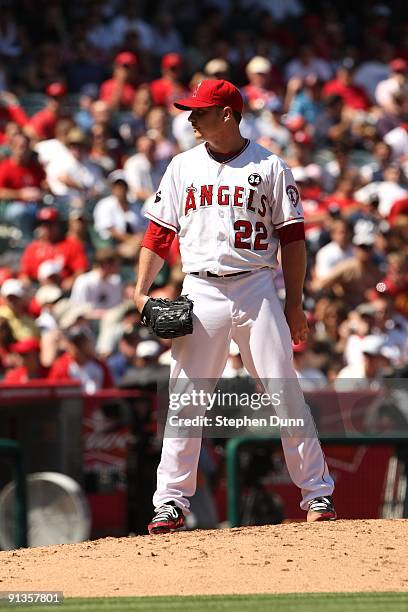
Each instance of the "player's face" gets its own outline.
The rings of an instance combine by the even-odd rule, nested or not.
[[[222,113],[222,109],[215,107],[208,108],[202,108],[192,109],[188,119],[192,125],[195,137],[199,139],[211,140],[212,136],[218,133],[223,124]]]

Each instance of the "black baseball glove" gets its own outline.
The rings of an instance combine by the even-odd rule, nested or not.
[[[193,333],[193,323],[192,319],[193,303],[187,296],[181,296],[174,300],[150,298],[146,303],[141,314],[141,322],[152,330],[158,337],[167,339],[175,338]]]

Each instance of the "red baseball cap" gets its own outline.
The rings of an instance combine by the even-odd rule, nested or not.
[[[292,132],[296,132],[303,129],[305,127],[306,123],[305,118],[301,115],[295,115],[287,118],[285,122],[285,126]]]
[[[298,144],[306,145],[310,145],[312,142],[312,138],[310,134],[302,130],[298,130],[300,131],[296,131],[293,135],[293,140]]]
[[[115,65],[120,65],[122,66],[127,65],[131,66],[132,65],[136,65],[138,60],[137,61],[137,57],[134,53],[125,51],[120,53],[116,56],[114,61]]]
[[[183,62],[183,59],[181,55],[177,53],[169,53],[165,55],[164,55],[162,59],[161,65],[163,69],[169,68],[178,67],[182,66]]]
[[[14,343],[10,346],[10,350],[15,353],[22,354],[27,354],[31,352],[40,352],[40,343],[38,339],[33,337],[31,337],[19,341]]]
[[[194,108],[207,108],[217,106],[224,107],[229,106],[232,110],[241,114],[243,107],[243,99],[238,89],[231,83],[225,80],[216,80],[208,79],[200,82],[195,89],[189,98],[181,99],[174,103],[175,107],[182,110],[190,110]]]
[[[42,221],[54,221],[58,219],[59,218],[59,214],[57,209],[53,207],[47,207],[40,209],[37,213],[37,220]]]
[[[47,86],[46,90],[45,91],[47,96],[57,98],[65,96],[67,92],[66,86],[63,83],[59,82],[54,82]]]
[[[389,63],[389,67],[391,71],[396,72],[407,72],[408,70],[408,63],[405,59],[401,58],[396,58]]]

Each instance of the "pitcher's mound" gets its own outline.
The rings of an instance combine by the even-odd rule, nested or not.
[[[134,596],[259,593],[357,591],[408,591],[408,520],[353,520],[311,524],[299,523],[260,527],[246,527],[224,530],[183,532],[169,535],[132,537],[119,539],[109,538],[72,545],[64,545],[0,553],[3,578],[1,588],[6,591],[27,590],[63,591],[65,596]]]

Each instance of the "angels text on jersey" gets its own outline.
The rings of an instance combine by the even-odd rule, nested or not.
[[[291,223],[303,222],[303,211],[298,191],[290,170],[281,159],[256,143],[250,143],[235,157],[222,164],[212,158],[203,144],[175,157],[167,169],[153,203],[149,206],[146,217],[177,232],[179,239],[184,272],[206,270],[219,274],[265,266],[275,267],[278,244],[277,230]]]

